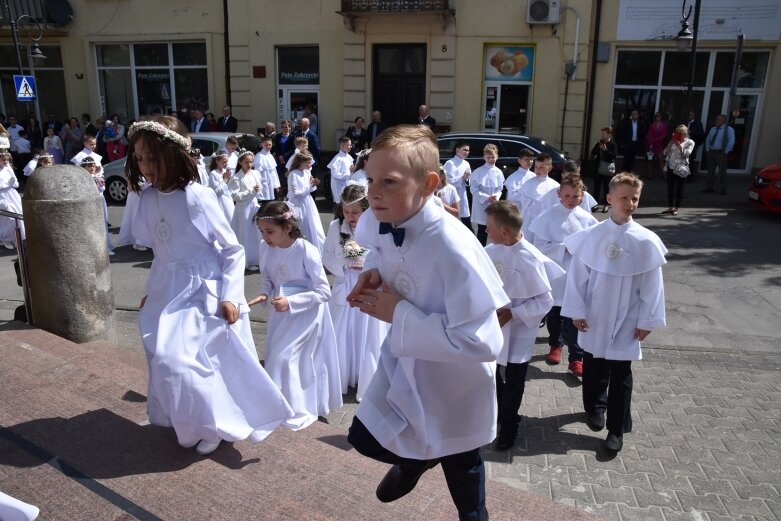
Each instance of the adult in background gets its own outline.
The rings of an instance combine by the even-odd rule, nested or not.
[[[72,116],[69,120],[67,125],[62,128],[62,141],[64,142],[65,154],[65,159],[66,163],[69,163],[73,157],[82,149],[83,130],[80,125],[78,119]]]
[[[40,125],[38,121],[35,117],[30,117],[27,121],[26,129],[28,133],[28,139],[30,142],[32,149],[43,149],[43,140],[44,136]]]
[[[311,131],[317,136],[319,128],[318,121],[318,117],[316,113],[316,106],[312,103],[308,103],[305,107],[303,114],[304,117],[309,120],[309,127]],[[310,152],[312,151],[310,146]]]
[[[219,131],[219,126],[218,122],[215,118],[214,114],[210,112],[205,113],[206,122],[206,126],[209,132],[214,132]]]
[[[199,108],[194,108],[189,111],[190,119],[190,132],[194,133],[197,132],[204,132],[208,131],[208,126],[202,110]]]
[[[97,126],[92,123],[91,115],[87,113],[83,113],[81,118],[83,130],[83,134],[91,135],[93,136],[97,136],[98,132]]]
[[[695,145],[690,157],[691,173],[687,179],[688,183],[692,181],[695,174],[699,172],[700,163],[696,158],[697,151],[704,142],[705,138],[705,131],[702,123],[694,111],[689,111],[689,120],[687,125],[689,137],[694,143]]]
[[[47,121],[43,123],[43,131],[45,135],[48,128],[52,128],[55,134],[59,134],[62,128],[62,124],[58,121],[53,113],[49,113]]]
[[[661,154],[666,158],[666,178],[668,189],[668,209],[660,213],[664,214],[677,215],[681,202],[685,179],[690,175],[690,166],[689,159],[693,150],[695,145],[693,140],[689,138],[688,129],[686,125],[679,125],[676,129],[670,141]]]
[[[649,178],[662,177],[665,164],[665,159],[662,154],[665,148],[669,129],[667,124],[663,120],[661,112],[654,115],[654,120],[649,126],[646,135],[646,141],[649,163]],[[658,171],[659,175],[655,175]]]
[[[631,111],[629,119],[624,119],[617,137],[617,144],[623,156],[623,171],[631,172],[635,172],[635,159],[638,154],[643,152],[645,148],[643,142],[646,134],[645,127],[639,116],[639,111],[635,109]]]
[[[292,122],[286,119],[281,121],[280,126],[280,132],[275,135],[272,151],[276,159],[277,171],[279,177],[281,181],[285,180],[287,170],[286,166],[287,162],[295,151],[295,139],[292,133]],[[283,198],[287,193],[287,182],[281,182],[280,194]]]
[[[277,134],[276,131],[276,124],[270,121],[267,121],[264,126],[261,132],[259,132],[259,137],[267,137],[273,140],[275,139]]]
[[[603,214],[609,208],[606,197],[609,190],[608,186],[611,179],[616,174],[615,164],[615,160],[617,153],[617,144],[612,140],[613,131],[611,127],[605,127],[601,129],[600,141],[592,148],[591,153],[594,163],[594,191],[593,196],[599,204],[592,209],[592,212],[596,210],[598,206],[602,206]]]
[[[308,142],[308,151],[313,157],[316,164],[319,164],[320,158],[320,145],[319,140],[315,132],[312,131],[310,127],[310,120],[307,118],[301,118],[300,123],[300,130],[296,133],[296,137],[305,137]]]
[[[716,171],[718,168],[719,174],[719,192],[722,196],[726,194],[726,157],[733,149],[735,142],[735,133],[733,127],[726,125],[727,118],[723,113],[716,116],[714,127],[710,128],[705,140],[705,146],[708,172],[707,183],[707,187],[702,193],[714,193],[715,183]]]
[[[372,122],[368,125],[367,132],[367,144],[370,148],[372,143],[380,133],[389,126],[383,122],[381,113],[378,109],[372,112]]]
[[[218,130],[224,132],[229,132],[233,133],[237,132],[238,125],[238,121],[232,114],[232,110],[230,106],[227,105],[222,108],[222,117],[219,118],[217,122],[218,126]]]
[[[354,119],[354,124],[347,129],[345,135],[351,138],[353,155],[358,153],[366,147],[368,140],[368,134],[364,126],[365,121],[363,117],[359,116]]]
[[[424,125],[428,127],[433,131],[436,125],[436,119],[430,115],[428,106],[424,104],[419,106],[418,113],[418,123]]]

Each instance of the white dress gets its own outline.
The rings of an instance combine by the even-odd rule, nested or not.
[[[353,158],[347,153],[340,150],[329,163],[327,166],[331,174],[331,186],[333,201],[337,204],[341,202],[341,194],[350,179],[351,174],[350,170],[353,164]]]
[[[447,177],[448,183],[456,188],[461,201],[463,201],[459,209],[459,218],[466,218],[470,217],[470,210],[467,197],[467,192],[469,180],[463,180],[464,173],[471,172],[471,166],[467,161],[456,156],[447,161],[443,168]]]
[[[313,198],[310,194],[316,191],[316,187],[311,185],[311,171],[295,169],[289,172],[288,179],[288,200],[292,206],[296,209],[297,217],[300,223],[303,237],[317,247],[318,251],[322,254],[325,235],[317,208]]]
[[[261,294],[268,295],[269,317],[265,358],[265,368],[292,407],[295,414],[285,422],[284,426],[292,430],[299,430],[342,405],[338,359],[335,335],[327,301],[330,297],[330,290],[319,253],[311,244],[302,239],[297,239],[289,248],[270,247],[263,241],[260,245]],[[279,295],[287,296],[290,310],[278,313],[270,303],[271,299]]]
[[[229,180],[228,187],[236,204],[231,225],[239,241],[246,250],[246,266],[258,266],[258,260],[257,253],[261,238],[260,233],[254,221],[259,205],[257,198],[258,192],[254,191],[255,186],[261,186],[262,182],[258,172],[254,170],[250,170],[246,173],[238,169]]]
[[[364,169],[360,169],[356,171],[351,175],[350,181],[356,184],[366,187],[368,186],[368,182],[365,170]]]
[[[190,446],[201,440],[260,441],[292,414],[292,410],[259,362],[251,332],[247,306],[244,296],[244,252],[220,210],[214,192],[198,184],[192,184],[185,189],[164,194],[153,188],[142,191],[133,233],[140,243],[153,248],[155,254],[146,287],[147,299],[140,313],[140,329],[149,367],[148,411],[151,424],[175,428],[179,444]],[[229,301],[238,307],[241,317],[230,326],[218,313],[219,301]]]
[[[377,368],[381,347],[389,328],[389,324],[363,313],[357,308],[350,307],[345,299],[358,280],[361,270],[349,267],[357,262],[363,265],[363,259],[349,259],[344,256],[342,233],[354,241],[354,232],[346,222],[341,224],[338,219],[330,223],[324,247],[323,264],[335,277],[329,304],[335,330],[338,349],[342,394],[346,394],[348,386],[357,387],[356,398],[360,401]]]
[[[19,184],[15,174],[10,166],[7,166],[0,171],[0,209],[21,214],[23,213],[21,198],[17,190]],[[16,220],[9,217],[0,217],[0,241],[9,245],[16,244],[16,237],[15,233],[16,225]],[[25,234],[23,221],[19,221],[22,237],[24,240]]]
[[[228,221],[232,222],[235,206],[228,183],[224,181],[223,173],[218,170],[212,170],[209,175],[209,186],[216,194],[220,208]]]
[[[121,246],[135,244],[136,240],[133,234],[133,223],[136,217],[140,198],[138,193],[129,189],[128,191],[119,234],[116,242],[116,246]],[[141,181],[139,187],[141,192],[150,185],[145,181]]]

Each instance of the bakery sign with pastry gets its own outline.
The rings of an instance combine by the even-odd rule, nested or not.
[[[485,81],[498,82],[532,82],[534,54],[534,47],[498,46],[486,46],[484,57],[484,75]]]

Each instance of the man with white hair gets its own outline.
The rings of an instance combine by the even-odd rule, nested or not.
[[[308,150],[318,164],[320,157],[320,146],[318,137],[310,128],[310,122],[308,118],[300,118],[300,130],[296,131],[295,137],[305,137],[308,142]]]

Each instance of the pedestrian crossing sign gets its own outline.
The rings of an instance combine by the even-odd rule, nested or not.
[[[14,75],[13,78],[16,91],[16,95],[17,101],[24,101],[22,102],[35,101],[37,98],[37,94],[35,80],[34,76]]]

